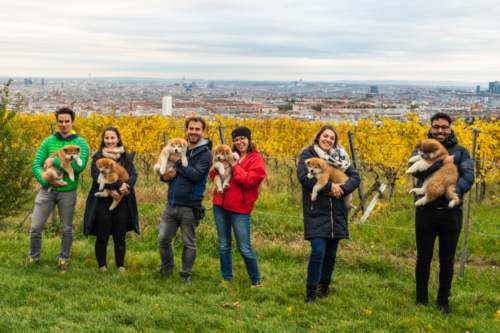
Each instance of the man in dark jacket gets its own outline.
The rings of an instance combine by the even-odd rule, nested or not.
[[[180,157],[170,154],[169,160],[175,163],[176,169],[167,170],[160,180],[169,184],[168,199],[163,210],[158,231],[159,250],[161,258],[161,265],[160,272],[171,274],[174,268],[174,250],[171,242],[179,227],[181,228],[183,246],[181,276],[185,278],[185,284],[191,283],[191,272],[196,256],[196,229],[201,219],[204,215],[204,208],[202,204],[208,174],[213,162],[211,150],[213,145],[211,141],[203,138],[206,126],[204,119],[200,117],[192,117],[186,120],[185,131],[188,137],[188,147],[186,155],[188,162],[188,167],[183,167]]]
[[[416,208],[415,224],[416,232],[417,253],[416,276],[416,304],[428,305],[428,282],[430,274],[430,266],[433,255],[433,250],[436,237],[439,237],[439,258],[440,266],[439,277],[440,285],[437,297],[437,304],[441,311],[446,314],[451,313],[448,303],[452,282],[454,269],[454,258],[462,226],[463,214],[462,207],[464,194],[468,192],[474,182],[474,166],[467,149],[458,144],[458,140],[450,126],[452,121],[446,113],[437,113],[431,119],[431,128],[427,136],[442,143],[448,151],[450,156],[443,161],[438,162],[425,171],[412,173],[418,179],[417,188],[422,187],[423,181],[433,173],[441,168],[445,163],[454,163],[458,169],[459,177],[456,190],[460,200],[460,204],[449,210],[448,206],[448,199],[444,196]],[[410,157],[414,157],[419,153],[416,147]]]

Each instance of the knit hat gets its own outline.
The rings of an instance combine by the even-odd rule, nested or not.
[[[238,127],[232,131],[231,135],[234,142],[234,140],[237,136],[238,137],[242,136],[248,138],[250,141],[251,139],[251,132],[249,128],[241,126],[243,127]]]

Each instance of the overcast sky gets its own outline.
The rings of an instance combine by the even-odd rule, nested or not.
[[[500,79],[500,6],[497,1],[448,1],[361,0],[294,1],[255,0],[251,1],[223,0],[198,1],[144,0],[56,1],[52,0],[0,0],[0,75],[35,77],[88,77],[89,72],[94,77],[138,77],[259,80],[360,80],[379,79],[402,80],[491,81]]]

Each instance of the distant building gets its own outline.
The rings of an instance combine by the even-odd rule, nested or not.
[[[210,88],[215,88],[215,86],[214,82],[212,82],[207,86]]]
[[[63,88],[64,87],[64,83],[60,83],[60,88]]]
[[[43,87],[46,83],[46,80],[45,79],[41,79],[41,84]]]
[[[27,79],[29,80],[29,85],[32,85],[33,83],[32,79],[31,78]]]
[[[293,84],[295,86],[297,86],[299,82],[298,81],[294,81]]]
[[[493,82],[489,82],[489,87],[488,92],[490,93],[499,94],[500,92],[500,83],[499,81],[495,81]]]
[[[378,88],[378,86],[370,86],[370,94],[377,94],[379,93]]]
[[[29,80],[30,79],[26,78],[24,80],[24,85],[29,85]]]
[[[480,86],[479,84],[476,88],[476,92],[479,93],[480,91]]]
[[[162,100],[162,108],[161,115],[164,116],[171,116],[172,114],[172,97],[170,96],[164,96]]]

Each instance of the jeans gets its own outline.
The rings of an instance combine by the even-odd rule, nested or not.
[[[41,255],[42,243],[42,233],[48,218],[57,203],[60,218],[60,222],[62,233],[59,257],[57,261],[69,261],[71,253],[73,238],[73,219],[77,196],[76,190],[65,191],[63,192],[48,191],[42,187],[37,195],[35,202],[35,206],[30,229],[30,245],[29,258],[39,261]]]
[[[251,215],[238,213],[223,209],[214,205],[213,208],[214,216],[219,242],[219,251],[221,267],[221,271],[223,278],[230,281],[233,279],[232,264],[232,241],[231,228],[233,229],[238,249],[243,258],[249,278],[252,283],[260,282],[260,273],[256,257],[251,245],[250,233]]]
[[[321,277],[328,279],[331,279],[334,270],[336,259],[337,250],[340,239],[318,238],[312,238],[310,240],[312,251],[309,260],[307,274],[307,280],[312,287],[313,287],[319,283]]]
[[[454,258],[462,226],[462,221],[463,211],[454,209],[417,208],[415,221],[417,253],[416,273],[416,284],[417,302],[422,303],[428,303],[428,283],[430,275],[430,268],[433,255],[434,244],[436,237],[439,237],[439,287],[437,299],[440,304],[448,304],[452,284],[454,269]]]
[[[97,261],[99,267],[106,266],[107,248],[109,237],[111,234],[113,236],[115,257],[116,267],[124,267],[124,260],[126,252],[126,243],[125,238],[127,230],[129,215],[127,198],[125,196],[115,208],[114,210],[110,211],[109,208],[113,201],[106,198],[99,200],[94,225],[96,231],[97,237],[95,245],[95,252]]]
[[[186,206],[171,205],[167,202],[164,207],[161,217],[158,232],[158,238],[159,250],[161,258],[161,271],[168,272],[172,272],[174,268],[174,249],[172,244],[172,240],[176,234],[178,228],[181,228],[183,248],[182,257],[182,267],[180,271],[180,275],[186,277],[190,276],[196,257],[197,250],[196,243],[196,229],[200,221],[195,219],[192,209]]]

